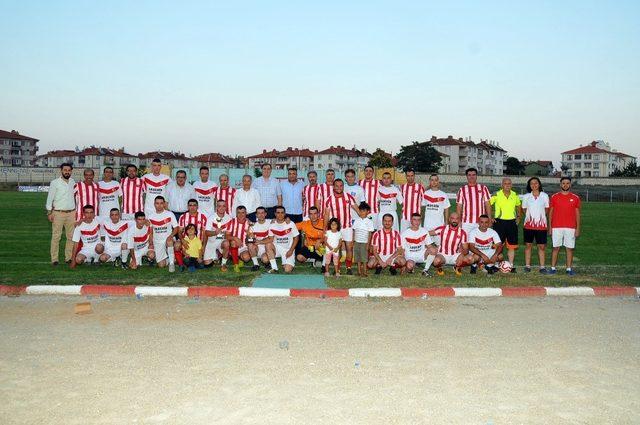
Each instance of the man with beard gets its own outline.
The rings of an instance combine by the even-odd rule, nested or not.
[[[63,229],[66,235],[65,254],[65,262],[71,262],[73,253],[73,245],[72,238],[74,231],[76,206],[74,196],[74,189],[75,183],[71,175],[73,167],[68,163],[63,163],[60,167],[61,176],[50,183],[46,204],[47,217],[52,226],[52,233],[50,247],[51,264],[56,267],[59,263],[59,245]]]

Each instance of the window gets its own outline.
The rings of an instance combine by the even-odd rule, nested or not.
[[[600,155],[598,154],[594,154],[593,157],[594,160],[598,160],[600,159]]]
[[[591,158],[591,154],[585,154],[584,157],[585,160],[590,160]]]
[[[575,156],[574,154],[574,159],[576,160],[580,160],[582,159],[582,155],[580,154],[576,154]]]
[[[584,163],[584,168],[592,168],[592,164],[590,163]]]
[[[572,155],[566,155],[566,159],[567,161],[571,161],[572,159]]]
[[[85,156],[82,155],[78,157],[78,163],[81,164],[85,164]]]

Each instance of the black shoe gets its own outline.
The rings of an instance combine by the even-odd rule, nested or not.
[[[382,270],[382,268],[380,267],[376,267],[374,274],[379,275],[381,274]]]
[[[529,266],[525,266],[523,270],[524,270],[525,273],[527,273],[531,272],[531,267]]]
[[[478,267],[477,265],[473,265],[471,266],[470,267],[470,274],[476,274],[477,272]]]
[[[491,275],[497,272],[497,268],[494,266],[490,266],[492,267],[486,267],[484,268],[488,271],[486,272]]]
[[[516,269],[517,268],[513,267],[510,272],[511,273],[515,274],[516,272],[517,274],[516,270]]]
[[[122,262],[121,267],[124,271],[125,270],[129,269],[129,265],[128,262]]]
[[[114,267],[118,268],[121,267],[122,263],[121,257],[116,257],[116,259],[114,261]]]
[[[348,275],[352,275],[353,273],[352,274],[352,270],[350,267],[346,269],[346,274]]]
[[[59,264],[59,262],[57,261],[55,261],[50,264],[53,266],[58,266]]]
[[[254,265],[251,267],[251,271],[255,272],[260,270],[260,266],[258,265]]]
[[[395,267],[391,267],[390,270],[390,274],[395,276],[398,273],[396,268]]]
[[[66,260],[65,262],[66,264],[70,264],[72,260]]]

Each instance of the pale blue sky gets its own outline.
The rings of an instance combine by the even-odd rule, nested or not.
[[[319,148],[339,144],[397,151],[400,145],[435,135],[494,139],[518,157],[559,160],[559,152],[596,139],[609,140],[617,149],[640,155],[640,1],[435,2],[420,1],[304,2],[16,1],[0,0],[0,55],[0,129],[15,129],[42,140],[42,150],[86,145],[123,146],[134,153],[153,149],[251,154],[265,148],[296,146]]]

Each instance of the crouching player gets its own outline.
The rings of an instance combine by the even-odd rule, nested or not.
[[[257,255],[265,266],[269,265],[270,261],[274,260],[275,257],[273,256],[275,251],[272,246],[271,239],[269,236],[269,229],[271,225],[271,220],[266,220],[267,214],[267,210],[261,206],[256,209],[256,222],[251,225],[249,232],[250,237],[252,237],[257,250]]]
[[[129,239],[129,222],[121,220],[120,212],[118,208],[112,208],[109,213],[109,218],[103,221],[101,228],[101,235],[104,241],[104,251],[100,256],[101,263],[113,262],[116,267],[121,265],[123,269],[127,269],[130,250]]]
[[[165,198],[162,196],[156,196],[154,203],[155,212],[149,215],[149,223],[150,221],[153,237],[153,244],[155,248],[156,262],[158,266],[162,268],[167,266],[170,273],[175,272],[174,238],[178,231],[178,224],[173,213],[165,209]]]
[[[473,263],[471,266],[470,273],[475,274],[479,265],[484,265],[486,270],[490,275],[497,271],[496,263],[503,260],[502,252],[503,248],[500,237],[496,231],[490,227],[491,219],[485,214],[479,216],[479,227],[470,233],[468,242],[469,246],[469,250],[473,253]]]
[[[234,272],[240,272],[239,259],[246,263],[250,260],[253,262],[252,271],[259,271],[259,266],[257,252],[257,246],[255,245],[253,237],[247,239],[249,232],[251,223],[247,218],[247,209],[243,206],[236,207],[236,217],[231,220],[227,227],[227,236],[229,243],[229,250],[234,267]]]
[[[278,267],[275,258],[280,257],[285,273],[291,273],[295,265],[295,248],[298,242],[299,236],[299,232],[295,223],[285,221],[286,212],[284,206],[275,206],[275,221],[270,225],[269,234],[272,241],[271,250],[272,248],[271,257],[275,259],[270,261],[271,268],[268,273],[273,273],[278,271]]]
[[[437,268],[437,276],[444,276],[443,266],[447,265],[452,265],[456,276],[462,275],[461,268],[472,264],[473,260],[469,254],[467,233],[461,227],[459,221],[459,216],[456,212],[452,212],[449,217],[448,225],[439,227],[429,232],[431,236],[440,236],[440,244],[438,252],[433,261],[433,265]]]
[[[422,219],[420,213],[412,213],[410,220],[410,227],[405,230],[401,236],[402,244],[405,254],[406,263],[405,270],[412,274],[417,264],[424,264],[423,276],[429,276],[428,270],[434,260],[437,253],[437,249],[434,245],[429,233],[421,224]]]
[[[374,233],[371,242],[373,252],[373,256],[369,259],[368,268],[375,268],[375,274],[380,274],[384,268],[389,267],[391,275],[397,275],[397,268],[404,268],[406,261],[403,255],[404,251],[402,247],[400,235],[398,231],[393,229],[393,225],[394,217],[390,214],[384,214],[382,218],[382,228]]]
[[[212,267],[214,260],[218,260],[218,253],[222,255],[221,263],[224,270],[227,270],[226,265],[229,245],[226,236],[227,225],[231,220],[231,216],[226,213],[226,203],[223,199],[216,202],[216,210],[208,219],[203,243],[205,247],[203,257],[203,262],[205,267]]]
[[[133,247],[133,254],[129,266],[132,269],[136,269],[143,264],[143,259],[145,258],[152,264],[155,260],[155,254],[152,233],[150,226],[147,225],[145,213],[141,211],[139,211],[134,214],[135,224],[130,230],[129,235],[129,245]]]
[[[97,262],[100,255],[104,252],[104,247],[100,239],[100,223],[95,217],[95,208],[91,205],[85,205],[82,210],[83,214],[82,221],[75,227],[72,238],[73,244],[73,254],[70,267],[75,268],[77,264],[82,264],[86,262]],[[78,251],[78,243],[82,241],[82,248]]]

